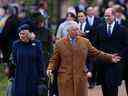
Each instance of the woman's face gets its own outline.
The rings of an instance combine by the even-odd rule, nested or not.
[[[84,22],[86,18],[84,13],[83,12],[79,12],[81,13],[78,13],[78,19],[80,22]]]
[[[66,18],[68,21],[73,20],[75,19],[70,15],[72,14],[68,14],[68,16]]]
[[[0,8],[0,16],[4,16],[5,14],[5,10],[2,8]]]
[[[45,22],[43,21],[39,21],[37,24],[38,29],[39,28],[43,28],[45,26]]]
[[[29,30],[24,29],[26,30],[21,30],[19,34],[20,40],[24,42],[28,42],[29,40]]]

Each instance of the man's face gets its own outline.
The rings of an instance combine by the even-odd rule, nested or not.
[[[86,0],[80,0],[80,4],[86,4]]]
[[[73,38],[77,37],[79,33],[79,28],[75,27],[72,27],[69,33],[70,37]]]
[[[116,19],[117,18],[121,18],[122,14],[121,12],[115,12]]]
[[[95,14],[94,9],[93,7],[89,7],[87,10],[88,17],[89,16],[94,16],[94,12]]]
[[[111,24],[114,20],[114,15],[111,10],[106,10],[104,15],[106,22]]]

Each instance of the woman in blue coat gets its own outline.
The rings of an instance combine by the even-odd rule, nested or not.
[[[16,65],[16,69],[14,79],[14,96],[38,96],[38,84],[40,79],[44,74],[43,70],[44,71],[45,71],[43,67],[44,65],[41,47],[41,43],[40,42],[36,40],[32,40],[31,36],[30,29],[29,25],[23,24],[19,29],[20,33],[19,34],[20,40],[15,41],[13,44],[13,50],[12,54],[13,56],[13,60]]]

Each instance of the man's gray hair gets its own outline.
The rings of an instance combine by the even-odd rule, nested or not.
[[[69,31],[74,28],[76,28],[80,29],[80,27],[78,23],[74,21],[69,21],[68,26],[67,24],[68,28],[67,26],[67,31]]]

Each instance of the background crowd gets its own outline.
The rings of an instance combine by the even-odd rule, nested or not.
[[[38,68],[37,69],[32,69],[36,66],[27,65],[29,61],[33,63],[39,65],[40,63],[44,65],[38,66],[40,71],[42,72],[41,76],[37,76],[44,79],[41,81],[47,81],[46,70],[47,70],[48,62],[51,56],[52,56],[54,44],[59,40],[68,35],[68,28],[72,21],[76,22],[80,28],[80,36],[89,39],[93,46],[105,52],[113,54],[116,53],[122,57],[122,59],[119,63],[115,64],[106,64],[104,61],[96,60],[88,56],[87,62],[87,66],[85,66],[92,75],[88,80],[89,84],[89,88],[93,88],[97,85],[101,85],[103,94],[103,96],[118,96],[118,88],[121,84],[122,80],[125,80],[126,90],[128,95],[128,80],[127,69],[128,67],[127,62],[128,56],[127,58],[128,36],[128,0],[98,0],[90,2],[86,0],[80,0],[77,4],[69,6],[65,12],[65,16],[60,15],[56,21],[51,18],[53,17],[49,15],[47,2],[45,0],[38,3],[28,7],[25,3],[13,4],[9,4],[5,6],[0,6],[0,59],[1,63],[3,63],[7,66],[12,67],[12,61],[15,61],[13,66],[17,68],[21,71],[15,72],[18,74],[9,74],[9,80],[11,77],[11,81],[13,81],[13,77],[17,76],[17,80],[24,79],[19,77],[29,78],[28,74],[29,75],[34,75],[31,79],[31,83],[28,81],[25,82],[21,81],[21,85],[16,86],[21,90],[27,86],[20,86],[26,84],[26,82],[29,82],[27,87],[31,89],[31,91],[26,92],[26,90],[22,90],[24,94],[18,95],[20,92],[17,91],[17,96],[30,96],[25,94],[32,94],[31,92],[37,88],[33,85],[33,89],[30,88],[34,81],[32,81],[36,76],[37,72]],[[54,78],[52,88],[50,88],[50,95],[57,94],[57,86],[56,79],[58,73],[54,72]],[[24,42],[25,41],[21,39],[24,38],[28,45],[28,49],[24,49],[25,44],[20,43],[15,41],[19,39]],[[30,68],[29,72],[26,71],[22,72],[21,68],[26,69]],[[11,86],[12,88],[13,83],[20,84],[16,82],[20,82],[14,80]],[[36,44],[37,49],[32,49],[34,45],[32,44]],[[29,33],[21,32],[25,30],[31,31]],[[21,36],[25,33],[27,33],[26,38]],[[6,69],[6,73],[11,73],[10,70]],[[28,51],[28,60],[25,56]],[[39,58],[34,61],[30,61],[35,58]],[[24,75],[24,72],[27,72],[28,75]],[[18,67],[18,64],[23,66]],[[43,56],[41,61],[40,57]],[[29,44],[28,41],[32,41]],[[10,59],[11,57],[16,59]],[[33,73],[31,70],[35,70]],[[40,51],[41,53],[43,55],[40,55]],[[45,83],[47,87],[47,83],[45,82]],[[20,51],[13,50],[15,49]],[[108,10],[106,9],[111,8]],[[18,54],[15,56],[13,55]],[[32,96],[34,95],[29,95]]]

